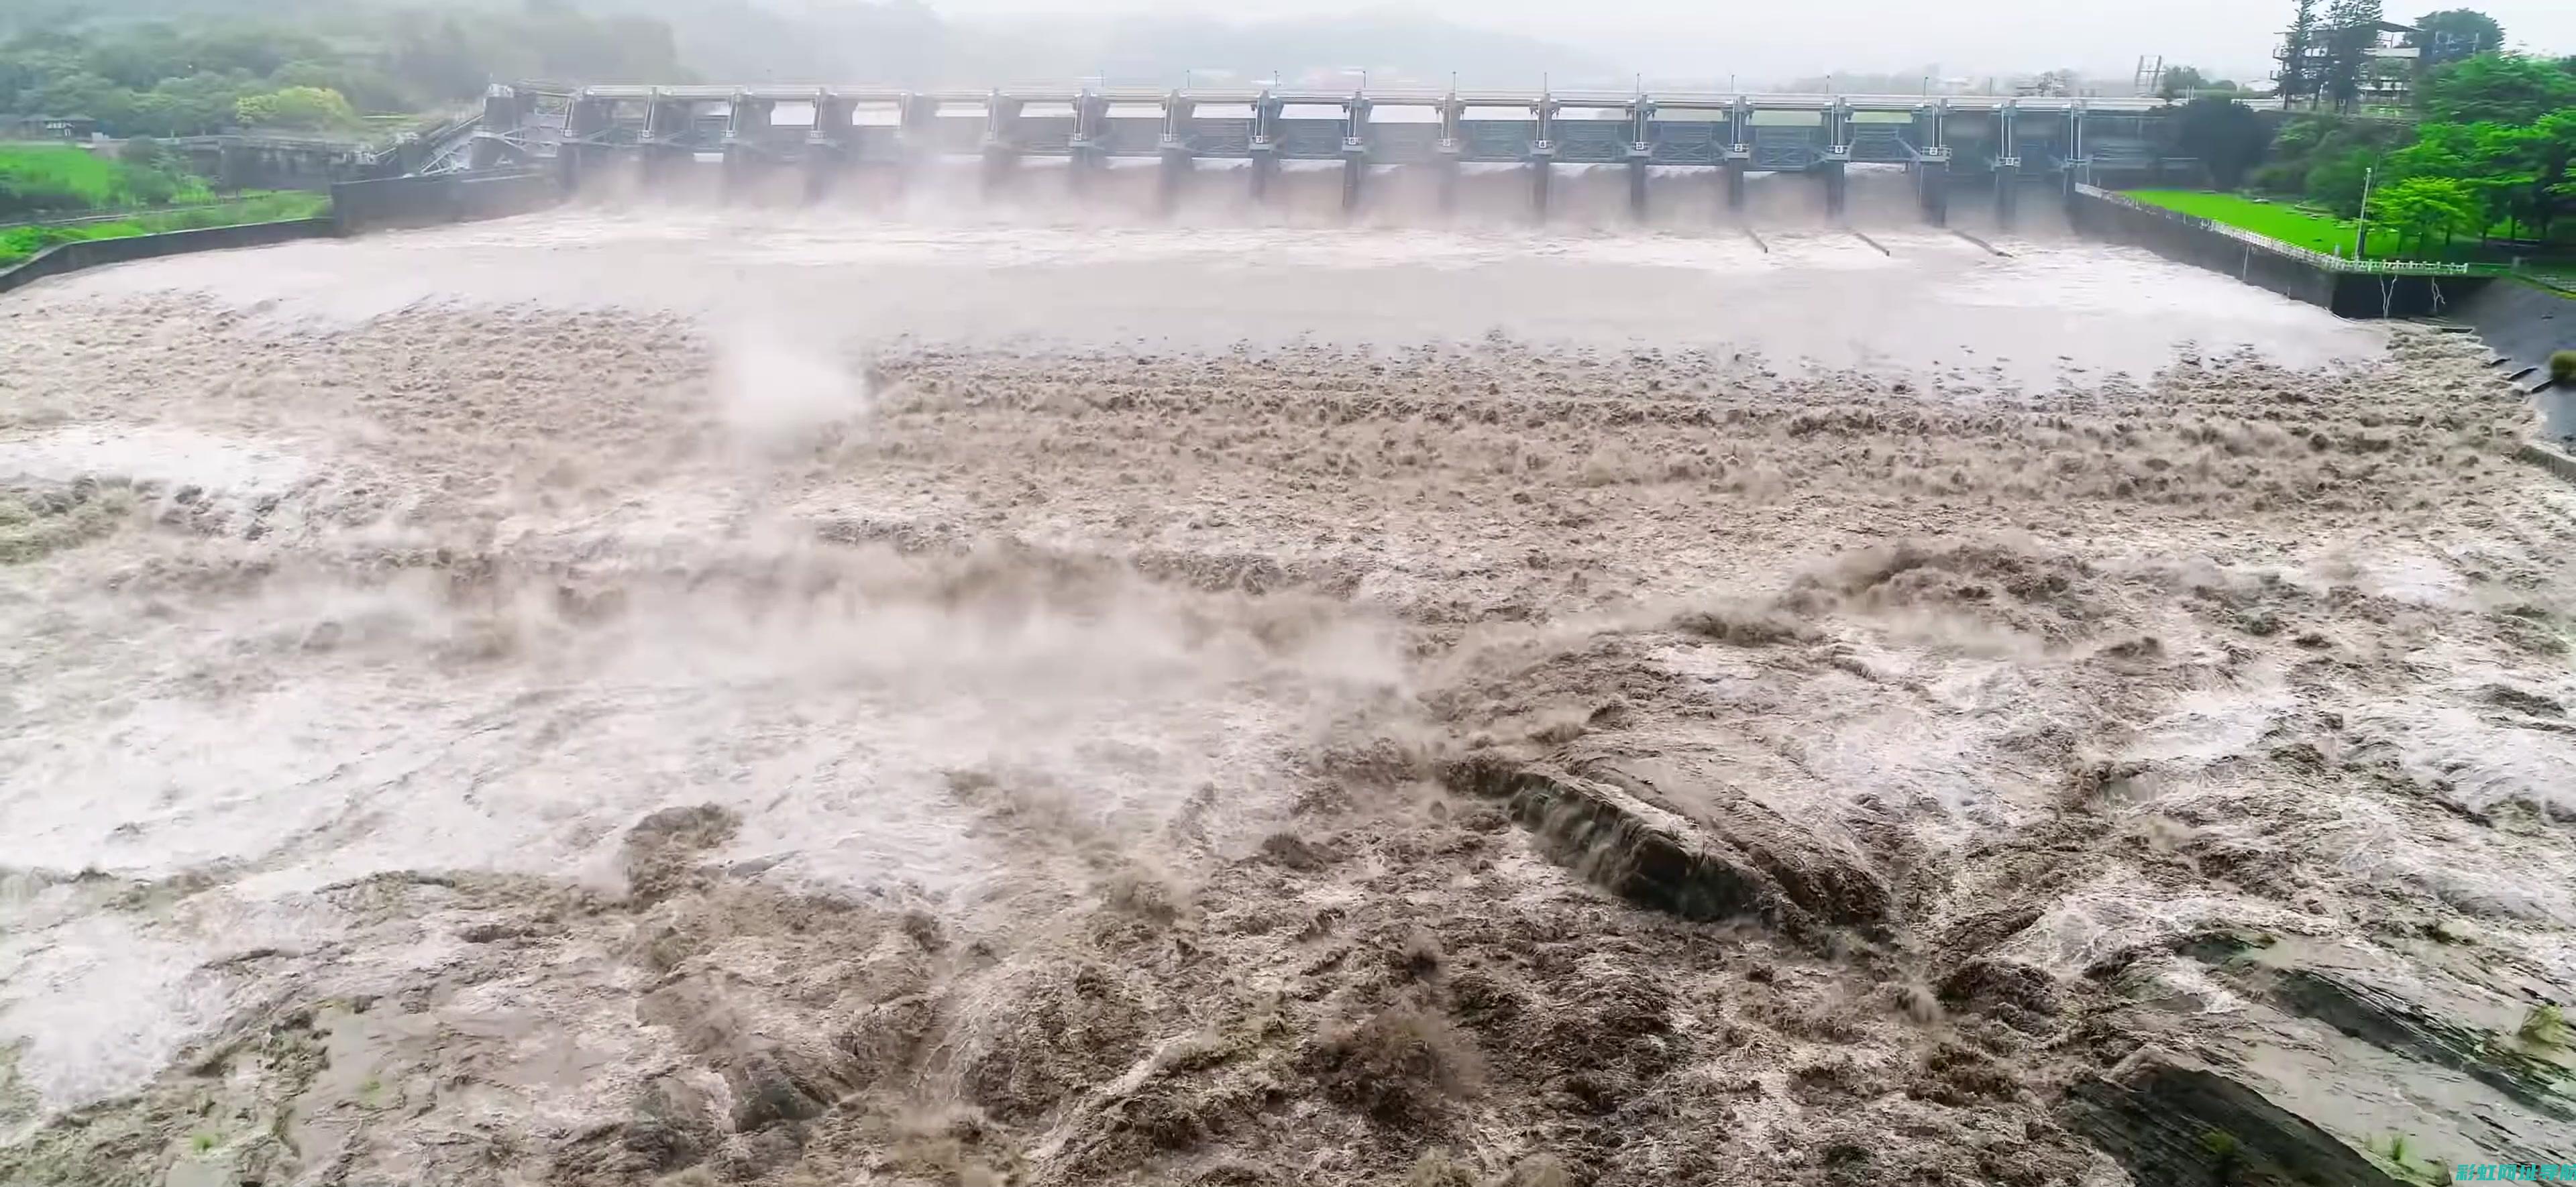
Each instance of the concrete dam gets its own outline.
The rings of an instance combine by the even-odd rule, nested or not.
[[[673,173],[720,165],[727,189],[793,175],[809,197],[822,197],[853,173],[899,174],[937,158],[980,157],[985,185],[1007,186],[1024,159],[1059,159],[1075,185],[1115,159],[1158,161],[1161,193],[1168,203],[1201,160],[1246,161],[1252,197],[1265,197],[1284,162],[1339,162],[1342,206],[1356,209],[1378,166],[1432,171],[1443,206],[1452,203],[1462,166],[1516,165],[1527,170],[1529,211],[1546,216],[1553,166],[1625,166],[1632,211],[1647,213],[1650,170],[1707,170],[1714,202],[1741,209],[1747,173],[1814,175],[1826,214],[1843,213],[1850,165],[1901,166],[1926,221],[1943,226],[1954,198],[1991,202],[2008,222],[2025,189],[2179,182],[2199,177],[2200,163],[2177,152],[2171,106],[2158,99],[1768,94],[1236,90],[1002,89],[930,92],[831,86],[494,85],[471,137],[423,170],[549,168],[570,185],[594,169],[639,167],[648,184]]]

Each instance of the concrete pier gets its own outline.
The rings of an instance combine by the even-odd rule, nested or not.
[[[1255,144],[1251,157],[1250,180],[1251,194],[1255,202],[1267,201],[1278,173],[1279,157],[1274,146]]]
[[[1547,217],[1554,148],[1544,143],[1532,145],[1530,152],[1530,172],[1532,189],[1531,208],[1534,217],[1542,221]]]
[[[1914,168],[1918,200],[1926,221],[1937,227],[1947,227],[1949,171],[1947,161],[1927,160],[1918,163]]]

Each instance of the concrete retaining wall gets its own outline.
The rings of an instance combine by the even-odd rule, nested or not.
[[[2576,483],[2576,458],[2552,445],[2540,442],[2528,442],[2517,452],[2520,459],[2539,466],[2561,478]]]
[[[2323,267],[2297,256],[2278,253],[2216,228],[2209,221],[2175,212],[2132,205],[2080,191],[2070,197],[2069,222],[2081,234],[2142,247],[2166,258],[2222,272],[2259,287],[2354,318],[2408,317],[2447,313],[2489,284],[2485,277],[2349,272]]]
[[[0,273],[0,292],[6,292],[42,278],[102,265],[190,252],[261,246],[295,240],[335,236],[339,231],[336,222],[328,217],[198,229],[60,244],[47,248],[22,263]]]
[[[2452,317],[2474,328],[2481,339],[2499,355],[2512,359],[2517,366],[2545,366],[2550,355],[2557,350],[2576,349],[2576,299],[2522,282],[2498,281],[2459,304]]]
[[[467,173],[347,183],[332,186],[333,217],[229,226],[61,244],[44,250],[14,268],[0,270],[0,293],[43,278],[96,266],[188,252],[258,246],[379,229],[501,217],[544,208],[561,200],[564,192],[553,177],[546,174],[513,172],[486,174]]]
[[[463,173],[350,182],[332,186],[335,216],[346,233],[502,217],[541,209],[561,201],[565,192],[552,174],[516,171],[484,174]]]

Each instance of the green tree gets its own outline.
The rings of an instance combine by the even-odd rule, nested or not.
[[[2445,65],[2432,71],[2422,91],[2421,112],[2429,121],[2464,124],[2486,122],[2513,125],[2530,125],[2547,113],[2576,104],[2576,76],[2552,61],[2490,52]]]
[[[133,97],[131,92],[100,75],[80,71],[55,75],[44,80],[22,96],[25,114],[53,116],[87,116],[112,126],[131,113]]]
[[[2231,190],[2241,187],[2248,172],[2260,161],[2271,138],[2252,108],[2232,99],[2206,96],[2186,103],[2178,115],[2177,144],[2188,154],[2202,161],[2209,171],[2214,186]]]
[[[2540,238],[2548,238],[2559,216],[2576,205],[2576,106],[2548,113],[2526,128],[2501,130],[2495,134],[2499,149],[2498,156],[2510,162],[2523,195],[2517,207]]]
[[[2189,66],[2173,66],[2165,69],[2160,82],[2159,95],[2169,101],[2188,96],[2191,92],[2203,89],[2209,85],[2207,80],[2197,68]]]
[[[2377,42],[2382,15],[2381,0],[2332,0],[2326,16],[2326,56],[2321,84],[2322,97],[2337,111],[2351,111],[2359,98],[2361,84],[2371,60],[2369,51]]]
[[[2452,178],[2413,177],[2373,191],[2368,215],[2371,226],[2388,228],[2396,234],[2400,251],[2430,249],[2437,235],[2447,244],[2453,234],[2479,225],[2479,201],[2467,184]]]
[[[2417,33],[2408,36],[2408,43],[2423,50],[2420,60],[2427,67],[2483,53],[2498,52],[2503,49],[2504,29],[2491,16],[2472,9],[2460,8],[2429,13],[2416,22]]]
[[[244,96],[236,102],[236,116],[244,126],[319,130],[354,126],[359,120],[348,102],[337,90],[297,85],[262,94]]]
[[[2343,217],[2353,217],[2360,212],[2364,190],[2378,154],[2369,149],[2355,148],[2319,160],[2307,171],[2305,195]]]
[[[2281,65],[2277,78],[2277,92],[2285,110],[2297,99],[2315,95],[2318,81],[2316,58],[2321,48],[2316,0],[2293,0],[2293,14],[2279,54]]]
[[[136,96],[132,115],[116,130],[130,134],[174,137],[211,134],[234,124],[237,101],[250,84],[241,79],[220,74],[202,73],[166,80],[148,92]]]

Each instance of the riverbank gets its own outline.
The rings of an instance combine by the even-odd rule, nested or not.
[[[225,203],[198,205],[179,210],[136,212],[108,220],[39,224],[0,229],[0,269],[22,262],[48,247],[63,244],[242,225],[305,220],[329,216],[332,204],[329,195],[306,193],[276,193]]]
[[[2225,224],[2298,247],[2328,255],[2352,257],[2359,244],[2359,222],[2303,207],[2293,199],[2268,200],[2258,196],[2206,191],[2128,190],[2120,192],[2132,199]],[[2368,258],[2375,260],[2428,260],[2469,264],[2476,267],[2527,274],[2547,285],[2563,286],[2576,275],[2576,242],[2557,244],[2545,249],[2485,245],[2471,235],[2432,250],[2400,251],[2394,233],[2383,229],[2371,238]]]

